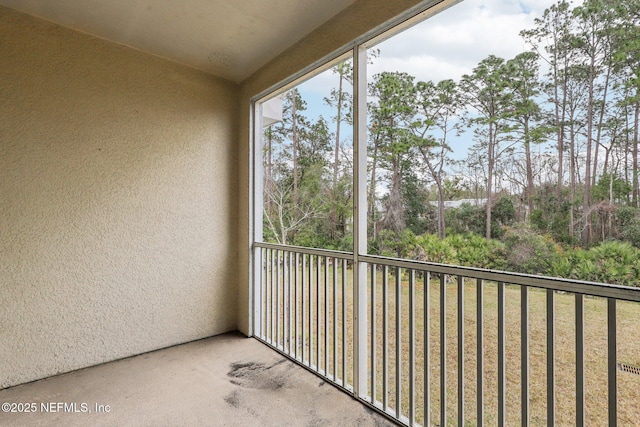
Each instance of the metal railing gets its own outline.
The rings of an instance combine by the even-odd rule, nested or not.
[[[406,425],[553,425],[568,424],[577,425],[616,424],[619,419],[633,421],[640,413],[635,404],[627,405],[624,414],[619,415],[619,376],[624,375],[626,400],[637,398],[633,393],[640,393],[640,377],[631,372],[640,372],[640,351],[626,350],[626,370],[620,369],[621,357],[618,351],[618,319],[623,323],[625,336],[640,317],[640,291],[633,288],[364,255],[357,258],[366,267],[367,276],[361,280],[367,291],[367,339],[356,340],[354,330],[358,308],[353,306],[359,288],[353,284],[354,256],[350,253],[255,243],[255,264],[259,270],[255,286],[256,337],[279,351],[386,415]],[[358,389],[353,384],[358,361],[366,360],[367,377]]]
[[[256,335],[263,341],[339,386],[351,391],[352,366],[351,362],[353,343],[352,330],[349,326],[353,315],[352,296],[346,289],[352,290],[349,273],[352,269],[352,254],[325,251],[260,244],[256,253],[256,265],[261,266],[260,280],[255,291],[259,296],[256,300],[260,328]]]

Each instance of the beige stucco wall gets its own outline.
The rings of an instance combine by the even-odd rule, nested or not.
[[[238,325],[240,332],[249,333],[250,310],[249,301],[250,291],[248,270],[250,250],[250,196],[251,188],[249,176],[250,159],[250,102],[251,98],[292,75],[297,73],[363,35],[401,14],[407,10],[420,4],[423,0],[356,0],[352,5],[304,38],[242,83],[240,94],[239,176],[240,194],[239,238],[240,242],[238,257],[240,269],[239,275],[242,279],[241,283],[248,283],[238,288]]]
[[[0,388],[95,364],[235,329],[237,317],[237,218],[237,86],[190,69],[5,9],[0,7]]]

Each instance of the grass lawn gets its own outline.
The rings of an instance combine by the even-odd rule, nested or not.
[[[339,273],[334,306],[333,271],[329,266],[326,293],[324,287],[324,267],[320,271],[320,288],[316,286],[315,273],[311,280],[313,323],[309,325],[309,280],[302,300],[302,283],[298,282],[298,356],[305,347],[305,358],[314,366],[318,365],[317,349],[320,345],[320,368],[323,372],[326,364],[328,377],[345,378],[342,368],[344,341],[346,345],[347,384],[352,382],[352,345],[353,339],[351,270],[347,275],[345,299]],[[606,299],[587,297],[585,303],[586,425],[607,425],[607,306]],[[556,377],[556,425],[575,425],[575,298],[573,294],[555,293]],[[530,421],[532,425],[545,425],[547,408],[546,359],[546,291],[531,288],[529,294]],[[507,286],[505,291],[506,323],[506,425],[520,425],[520,344],[520,286]],[[497,331],[497,284],[485,282],[483,295],[484,301],[484,420],[486,425],[497,425]],[[476,425],[477,381],[476,371],[477,325],[476,280],[467,279],[464,286],[464,335],[465,425]],[[447,282],[446,314],[447,322],[447,420],[455,425],[457,421],[457,346],[457,281]],[[440,281],[434,278],[430,283],[430,354],[431,423],[438,426],[440,418]],[[640,343],[637,322],[640,318],[640,304],[619,301],[617,306],[618,362],[640,366]],[[416,421],[424,426],[424,281],[420,277],[415,284],[415,309],[416,347],[415,364]],[[618,422],[622,425],[636,425],[640,419],[640,375],[618,371]],[[405,274],[401,281],[401,366],[402,390],[401,411],[406,417],[409,407],[409,283]],[[395,409],[396,359],[396,284],[394,274],[390,272],[388,290],[388,406]],[[383,296],[382,273],[378,272],[375,290],[376,310],[376,401],[383,402]],[[280,309],[280,344],[285,342],[286,310]],[[276,311],[270,296],[264,303],[264,310],[271,308],[275,318]],[[368,331],[369,372],[372,364],[371,351],[372,334]],[[284,287],[280,286],[278,293],[279,306],[283,308]],[[305,314],[305,341],[301,336],[303,310]],[[338,339],[334,340],[334,308]],[[342,325],[346,325],[346,342],[342,336]],[[346,316],[343,317],[342,303],[346,303]],[[369,317],[371,306],[371,286],[369,292]],[[329,332],[325,344],[325,330]],[[292,318],[295,311],[291,305]],[[371,389],[371,378],[367,386]]]

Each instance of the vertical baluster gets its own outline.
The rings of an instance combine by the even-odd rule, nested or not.
[[[290,266],[291,252],[287,250],[284,254],[283,267],[285,272],[284,277],[283,302],[284,316],[284,340],[283,351],[288,354],[291,354],[290,348],[291,324],[290,306],[291,296],[291,280],[290,273],[291,271]]]
[[[383,350],[383,405],[384,411],[388,411],[388,396],[389,392],[388,387],[388,350],[389,346],[388,327],[388,266],[383,267],[383,285],[382,319],[383,324],[382,328]]]
[[[288,277],[287,272],[287,251],[281,251],[281,256],[280,258],[282,274],[282,284],[280,288],[280,295],[279,304],[281,312],[280,317],[281,326],[279,328],[281,336],[282,346],[282,350],[286,352],[286,336],[287,314],[287,298],[288,286],[287,281]]]
[[[608,324],[608,396],[608,423],[609,427],[613,427],[617,426],[617,330],[616,307],[616,298],[608,298],[608,306],[607,310]]]
[[[314,300],[314,291],[313,281],[314,277],[313,272],[314,260],[312,255],[309,255],[309,319],[308,329],[309,353],[309,367],[313,369],[314,346],[314,335],[313,331],[315,322],[315,319],[313,310],[315,298]]]
[[[521,425],[525,427],[529,426],[529,341],[529,297],[528,299],[529,292],[528,286],[521,286]]]
[[[415,332],[416,327],[415,322],[415,270],[409,270],[409,311],[408,309],[409,317],[409,425],[412,426],[415,424],[415,359],[416,354],[415,347]]]
[[[477,408],[476,425],[480,426],[484,425],[484,332],[484,319],[483,314],[484,310],[484,283],[482,279],[477,279],[476,287],[477,317],[476,326],[477,332],[477,391]]]
[[[549,288],[546,292],[547,329],[547,425],[555,425],[555,312],[554,291]]]
[[[260,274],[260,284],[259,293],[260,291],[259,302],[260,307],[259,314],[260,321],[259,334],[260,338],[266,341],[266,288],[267,274],[268,266],[266,258],[267,256],[266,252],[267,250],[263,248],[259,248],[260,258],[261,273]]]
[[[505,335],[506,322],[505,321],[505,284],[499,281],[498,286],[498,343],[498,425],[502,426],[506,425],[506,358]]]
[[[430,372],[430,329],[431,325],[430,316],[430,273],[423,270],[423,278],[424,282],[423,287],[423,322],[424,328],[423,332],[424,360],[423,385],[424,383],[423,400],[423,418],[424,416],[423,425],[426,427],[430,427],[431,405],[431,392],[430,381],[431,377]]]
[[[262,328],[264,340],[268,342],[269,330],[269,306],[268,302],[269,294],[269,278],[270,270],[269,253],[269,249],[264,248],[264,265],[265,269],[264,271],[263,294],[263,298],[262,302],[263,306],[263,318],[264,320]]]
[[[440,377],[441,397],[440,401],[441,405],[441,426],[446,426],[447,422],[447,361],[446,352],[447,348],[446,319],[446,278],[444,274],[440,274],[440,339],[441,343],[440,350]]]
[[[465,412],[464,391],[465,387],[464,374],[464,316],[465,309],[464,304],[464,278],[459,275],[458,278],[458,299],[457,303],[458,319],[458,378],[458,426],[465,426]]]
[[[585,425],[585,374],[584,370],[585,366],[584,355],[584,295],[580,294],[575,294],[575,310],[576,332],[576,426],[581,427]]]
[[[301,358],[303,364],[305,364],[306,348],[306,324],[307,316],[305,308],[308,299],[306,290],[307,274],[307,255],[302,254],[301,284],[301,314],[302,318],[301,325],[301,333],[302,337],[301,344]]]
[[[370,264],[371,272],[371,283],[370,287],[371,291],[371,321],[371,373],[371,403],[375,405],[376,401],[376,384],[377,378],[376,374],[377,358],[377,344],[376,337],[377,333],[376,322],[376,306],[377,302],[376,293],[377,289],[376,282],[377,280],[376,276],[377,264]]]
[[[288,288],[287,257],[287,251],[282,251],[281,255],[282,285],[280,288],[280,298],[279,303],[281,311],[281,324],[280,331],[281,329],[282,350],[286,352],[286,346],[287,340],[286,336],[287,318],[287,302]]]
[[[330,334],[328,330],[328,288],[329,266],[328,257],[323,257],[324,267],[324,359],[324,375],[328,377],[329,375],[328,363],[329,357],[329,336]]]
[[[347,388],[347,349],[348,345],[347,340],[347,304],[346,299],[347,291],[346,287],[347,279],[347,260],[343,258],[342,263],[342,342],[342,376],[343,374],[342,383],[343,387]]]
[[[338,381],[338,341],[337,337],[338,325],[337,282],[338,282],[338,258],[333,258],[333,375],[334,381]]]
[[[321,258],[318,254],[316,257],[316,370],[320,373],[321,363],[321,344],[322,340],[321,335],[322,335],[320,325],[321,327],[320,317],[321,319],[321,309],[320,305],[321,301],[320,291],[321,273]]]
[[[275,312],[274,294],[275,290],[274,288],[275,274],[275,251],[270,249],[270,261],[271,265],[270,274],[270,331],[270,337],[269,341],[273,346],[275,338],[275,320],[274,322]]]
[[[299,301],[298,297],[299,293],[299,274],[298,276],[299,268],[299,253],[296,252],[294,259],[294,311],[294,355],[295,359],[298,359],[298,354],[299,332],[298,326],[299,324]]]
[[[401,413],[402,393],[402,327],[401,318],[402,314],[401,295],[401,278],[402,270],[398,267],[396,267],[396,287],[395,285],[396,294],[395,301],[396,305],[395,309],[396,317],[395,333],[396,343],[396,388],[395,392],[396,396],[395,403],[396,401],[396,418],[400,419],[402,412]]]
[[[282,318],[282,351],[288,354],[288,347],[289,339],[288,335],[289,318],[288,314],[289,288],[289,271],[288,267],[289,257],[289,251],[282,251],[282,290],[281,296]]]
[[[288,268],[289,274],[289,288],[288,301],[289,307],[288,311],[289,321],[288,329],[289,337],[289,345],[288,354],[293,356],[293,343],[294,339],[293,330],[294,327],[293,324],[295,321],[293,317],[294,303],[294,288],[295,284],[293,264],[294,252],[289,252]]]
[[[280,301],[280,288],[282,284],[281,275],[281,263],[282,251],[278,250],[275,252],[276,256],[276,260],[275,287],[274,301],[275,309],[275,346],[276,348],[280,347],[281,329],[282,323],[280,317],[281,310]]]

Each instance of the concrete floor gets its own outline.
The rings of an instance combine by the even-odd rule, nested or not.
[[[6,389],[0,391],[0,404],[15,403],[14,409],[24,409],[24,404],[34,404],[35,413],[8,413],[0,410],[0,426],[237,426],[389,426],[391,422],[254,339],[249,339],[237,334],[226,334],[218,336]]]

